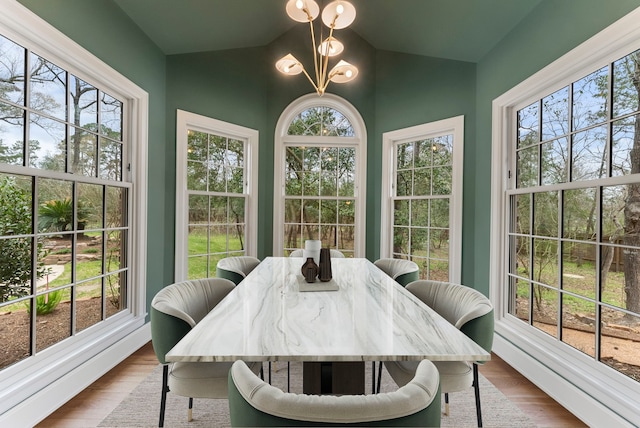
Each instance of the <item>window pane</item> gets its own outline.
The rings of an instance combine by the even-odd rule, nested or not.
[[[205,278],[209,277],[208,263],[209,257],[205,255],[206,256],[190,257],[188,259],[188,279],[196,279]],[[216,264],[220,257],[215,257]]]
[[[106,301],[105,304],[106,316],[108,317],[117,313],[127,308],[126,294],[127,272],[125,271],[119,273],[105,276]]]
[[[516,216],[514,225],[510,229],[516,233],[527,234],[531,232],[530,224],[531,216],[531,195],[527,194],[522,195],[513,195],[511,200],[515,200],[515,214]]]
[[[29,122],[29,166],[37,168],[55,171],[65,171],[66,157],[65,130],[65,124],[36,114],[31,114]]]
[[[122,125],[123,103],[115,98],[103,92],[101,93],[100,112],[101,126],[100,131],[103,135],[108,137],[117,141],[122,141]]]
[[[414,174],[413,195],[416,196],[426,196],[432,194],[431,187],[432,168],[422,168],[420,169],[413,169]]]
[[[634,145],[639,145],[640,134],[637,130],[640,125],[640,115],[635,115],[613,122],[612,127],[612,155],[611,176],[624,176],[632,173],[632,168],[636,167],[633,173],[637,173],[640,169],[640,160],[632,158],[632,150]]]
[[[320,223],[320,200],[304,200],[304,208],[302,220],[305,223]]]
[[[225,196],[212,196],[208,198],[210,203],[209,211],[209,215],[208,222],[214,224],[222,224],[227,223],[228,219],[228,198]]]
[[[334,109],[326,107],[312,107],[302,112],[295,117],[291,123],[288,130],[288,135],[330,136],[354,136],[354,131],[350,123],[342,113]]]
[[[412,170],[406,170],[402,171],[396,171],[396,196],[408,196],[413,194],[412,180],[413,172]]]
[[[421,226],[426,227],[429,223],[429,199],[411,200],[411,226]]]
[[[551,239],[535,238],[533,241],[533,258],[533,279],[538,282],[552,287],[557,288],[558,284],[558,241]]]
[[[187,161],[187,190],[197,190],[202,191],[207,190],[207,170],[205,164],[201,162],[197,162]]]
[[[71,336],[71,305],[69,300],[70,290],[68,288],[39,295],[35,299],[36,311],[36,352],[40,352],[45,349]],[[55,306],[55,319],[58,324],[58,328],[51,328],[48,324],[48,319],[53,317],[51,306]]]
[[[107,214],[106,223],[106,227],[122,227],[127,225],[126,217],[127,213],[126,209],[127,203],[127,189],[110,186],[106,186],[106,216]]]
[[[96,132],[98,128],[98,123],[97,88],[71,74],[69,78],[70,114],[69,121],[76,126],[81,127]]]
[[[413,159],[414,143],[405,143],[403,144],[397,144],[397,170],[401,170],[413,167]]]
[[[554,337],[557,337],[557,321],[559,304],[557,291],[537,284],[533,284],[533,298],[534,300],[532,318],[533,318],[533,325],[542,331]]]
[[[452,166],[444,166],[442,167],[437,167],[432,169],[432,195],[447,195],[451,194],[452,190]]]
[[[518,129],[518,138],[517,147],[520,148],[532,145],[539,142],[539,138],[540,134],[539,129],[539,103],[537,102],[524,108],[517,113]]]
[[[542,140],[550,140],[564,135],[569,132],[569,88],[565,87],[554,93],[542,99]]]
[[[123,158],[123,144],[104,138],[100,138],[100,150],[99,177],[103,179],[118,181],[122,181],[122,170],[123,166],[122,162]]]
[[[572,181],[595,179],[606,177],[607,173],[607,161],[606,148],[608,135],[606,126],[591,128],[585,131],[574,134],[572,138],[571,173]]]
[[[592,357],[595,357],[595,348],[596,344],[595,335],[595,303],[569,295],[563,294],[562,301],[562,341],[568,344],[578,350]]]
[[[584,244],[572,242],[563,242],[562,278],[562,289],[594,300],[596,296],[596,282],[597,274],[595,265],[597,246],[590,244]]]
[[[583,240],[595,240],[596,226],[596,189],[592,188],[585,189],[565,190],[563,193],[563,237],[572,239]]]
[[[33,109],[63,121],[67,119],[66,110],[66,71],[52,63],[30,52],[30,93],[29,106]]]
[[[517,152],[516,175],[516,186],[519,188],[531,187],[537,185],[538,181],[538,156],[539,146],[534,146],[529,148],[520,150]]]
[[[76,245],[75,264],[76,281],[81,281],[99,276],[103,273],[102,258],[102,238],[97,241],[87,241],[86,238],[82,238],[80,232],[77,237]]]
[[[355,224],[355,200],[343,200],[338,202],[338,210],[339,208],[338,217],[338,223],[345,225],[351,225]]]
[[[558,232],[558,196],[557,192],[534,193],[534,234],[541,236],[557,236]]]
[[[620,308],[626,308],[626,296],[624,292],[625,282],[625,277],[623,260],[624,249],[618,246],[606,245],[600,246],[601,258],[600,287],[601,293],[601,301],[610,305]]]
[[[96,324],[102,320],[102,281],[99,279],[93,281],[82,283],[77,286],[76,309],[76,333]]]
[[[203,161],[208,158],[208,135],[205,133],[192,130],[188,130],[187,135],[188,140],[187,147],[187,159],[193,161]]]
[[[74,207],[72,183],[68,181],[49,179],[39,179],[38,186],[39,193],[38,198],[38,229],[42,232],[66,232],[74,229]]]
[[[0,98],[7,100],[19,105],[24,105],[25,71],[25,49],[6,38],[0,35],[0,57],[4,58],[0,63],[0,86],[3,88],[0,91]]]
[[[4,103],[0,102],[0,163],[16,165],[23,165],[24,161],[24,110]]]
[[[285,223],[300,222],[301,220],[301,209],[302,201],[297,199],[285,199]]]
[[[547,185],[561,183],[568,181],[568,147],[567,138],[562,138],[541,144],[541,185]]]
[[[229,222],[237,224],[245,224],[245,197],[229,197]]]
[[[604,122],[608,118],[607,113],[608,87],[608,67],[604,67],[596,71],[573,83],[573,107],[572,116],[573,130],[578,130]]]
[[[103,222],[103,186],[84,183],[77,183],[77,217],[76,230],[81,231],[87,229],[96,229],[104,227]]]
[[[106,272],[114,272],[127,266],[124,258],[126,241],[124,239],[124,233],[120,231],[111,231],[107,233],[107,239]]]
[[[393,214],[394,212],[394,225],[402,225],[409,226],[409,208],[410,200],[396,200],[393,202],[394,206]]]
[[[404,254],[409,254],[409,227],[393,227],[393,255]]]
[[[449,199],[432,199],[430,202],[430,227],[449,228]]]
[[[637,329],[627,329],[626,326],[635,326],[640,325],[640,317],[627,314],[623,312],[610,309],[606,307],[602,309],[602,321],[601,325],[602,331],[600,361],[621,373],[632,378],[637,381],[640,381],[638,374],[640,367],[640,334]]]
[[[69,144],[70,170],[75,174],[92,177],[96,176],[97,136],[78,128],[70,127]]]
[[[617,118],[623,115],[635,112],[639,110],[639,99],[638,90],[635,86],[634,81],[637,82],[638,70],[640,70],[640,49],[613,63],[613,72],[614,76],[613,87],[613,117]]]
[[[431,146],[432,162],[434,166],[451,166],[453,162],[453,135],[447,135],[431,139]]]
[[[190,226],[188,233],[188,255],[200,255],[208,253],[208,234],[209,230],[208,226]]]

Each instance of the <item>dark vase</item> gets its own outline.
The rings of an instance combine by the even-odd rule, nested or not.
[[[310,283],[315,282],[316,278],[318,274],[318,267],[314,261],[313,257],[308,257],[306,261],[302,266],[301,271],[304,277],[306,282]]]
[[[319,269],[319,273],[318,275],[321,282],[329,282],[332,278],[331,262],[330,249],[328,248],[324,248],[320,250]]]

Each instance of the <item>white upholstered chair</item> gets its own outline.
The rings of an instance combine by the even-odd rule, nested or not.
[[[488,352],[491,352],[494,333],[494,309],[488,298],[478,291],[466,286],[444,282],[420,280],[408,284],[406,288],[408,290]],[[477,362],[452,361],[439,361],[434,363],[439,370],[441,387],[442,391],[445,395],[445,414],[448,414],[448,394],[474,387],[478,427],[482,427],[482,418],[478,377],[478,366]],[[384,363],[387,370],[399,387],[410,381],[416,369],[416,363],[404,361],[389,361]]]
[[[219,278],[223,278],[231,280],[237,285],[260,263],[260,260],[254,257],[248,256],[235,256],[223,258],[216,264],[216,276]]]

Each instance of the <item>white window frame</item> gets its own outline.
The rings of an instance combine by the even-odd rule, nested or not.
[[[546,95],[640,48],[640,7],[619,20],[493,101],[492,114],[492,163],[490,292],[496,315],[494,351],[552,397],[591,426],[631,426],[636,423],[640,406],[640,390],[637,383],[626,376],[597,362],[591,357],[524,323],[508,313],[507,245],[508,227],[508,201],[506,190],[513,187],[514,174],[509,175],[509,166],[513,164],[513,154],[508,145],[516,139],[517,126],[515,118],[517,110]]]
[[[356,108],[346,100],[336,95],[327,93],[321,97],[314,93],[303,96],[295,100],[286,107],[278,120],[275,130],[274,146],[274,213],[273,236],[273,255],[278,256],[284,255],[284,212],[283,208],[285,195],[285,144],[290,143],[302,143],[308,147],[322,147],[327,145],[336,146],[336,141],[355,149],[356,163],[356,181],[354,185],[354,196],[356,207],[356,215],[354,221],[354,236],[359,237],[354,243],[354,257],[364,257],[366,242],[366,175],[367,153],[367,136],[364,121]],[[288,135],[288,127],[298,114],[313,107],[329,107],[342,113],[351,124],[354,132],[354,137],[293,136]]]
[[[462,230],[463,176],[464,142],[464,116],[459,116],[383,133],[382,188],[380,258],[387,258],[392,257],[393,247],[393,227],[394,217],[391,199],[395,193],[396,184],[395,169],[397,164],[396,155],[396,148],[398,144],[438,137],[445,135],[453,135],[452,178],[449,212],[449,281],[457,283],[461,282]]]
[[[131,233],[128,239],[129,251],[127,264],[130,268],[128,279],[128,307],[91,328],[54,345],[5,369],[0,372],[0,426],[31,426],[41,420],[149,340],[150,334],[145,325],[146,309],[146,280],[147,256],[146,252],[148,107],[148,96],[146,92],[19,3],[11,0],[0,0],[0,34],[33,51],[78,77],[123,101],[123,140],[130,151],[123,155],[123,183],[128,183],[133,202],[128,213]],[[23,167],[6,165],[2,170],[11,173],[26,173]]]
[[[258,191],[258,153],[259,131],[178,109],[176,117],[176,221],[175,270],[175,282],[188,279],[188,209],[189,205],[187,183],[187,164],[188,130],[195,130],[210,134],[225,135],[239,140],[246,141],[246,152],[244,157],[245,167],[245,190],[247,197],[245,205],[245,255],[257,257]]]

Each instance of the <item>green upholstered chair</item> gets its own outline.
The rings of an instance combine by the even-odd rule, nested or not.
[[[151,302],[150,314],[152,343],[156,355],[163,368],[163,374],[159,426],[163,427],[167,392],[171,392],[189,398],[188,417],[191,421],[193,398],[227,398],[228,373],[232,363],[201,362],[185,362],[167,363],[165,356],[189,331],[236,286],[230,280],[217,278],[191,280],[169,285],[158,292]],[[261,367],[261,363],[251,363],[251,369],[258,373]]]
[[[237,256],[233,257],[222,258],[217,264],[216,269],[216,276],[219,278],[223,278],[231,280],[237,285],[260,263],[260,260],[254,257],[248,256]]]
[[[397,282],[401,285],[406,287],[406,285],[419,279],[419,266],[414,262],[409,260],[389,258],[382,258],[375,261],[374,264]]]
[[[430,361],[424,360],[417,365],[415,375],[408,383],[396,391],[384,394],[358,395],[311,395],[287,393],[262,381],[241,361],[235,362],[229,373],[229,403],[231,424],[234,427],[332,426],[386,426],[408,426],[431,427],[440,426],[441,409],[438,371]]]
[[[494,309],[488,298],[478,291],[466,286],[450,283],[424,280],[420,280],[408,284],[406,289],[412,293],[488,352],[491,352],[494,334]],[[473,386],[475,394],[478,427],[482,427],[482,418],[478,377],[478,362],[444,361],[434,362],[440,373],[441,390],[445,395],[445,414],[448,414],[448,393],[464,390]],[[404,385],[412,378],[416,368],[415,363],[399,361],[395,362],[384,362],[389,373],[398,386]]]
[[[339,250],[331,249],[330,252],[330,256],[333,258],[345,258],[344,254],[340,251]],[[301,249],[296,249],[289,254],[289,257],[303,257],[303,250]]]

